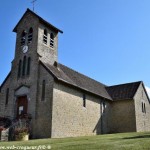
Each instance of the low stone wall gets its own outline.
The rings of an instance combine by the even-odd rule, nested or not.
[[[7,129],[0,132],[0,141],[8,141],[9,133],[9,129]]]

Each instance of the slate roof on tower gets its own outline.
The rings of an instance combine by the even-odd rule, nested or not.
[[[39,20],[40,21],[44,24],[48,26],[61,33],[63,33],[63,31],[59,29],[45,20],[38,15],[34,12],[29,9],[28,8],[22,17],[17,24],[13,30],[13,32],[17,32],[17,28],[19,24],[26,14],[29,12],[38,18]]]

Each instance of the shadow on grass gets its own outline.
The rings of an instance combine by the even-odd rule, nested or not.
[[[125,139],[132,139],[145,138],[150,138],[150,135],[138,135],[140,136],[128,137],[122,138]]]

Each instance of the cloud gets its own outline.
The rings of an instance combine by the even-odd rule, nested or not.
[[[150,88],[146,86],[147,87],[145,87],[147,92],[150,98]]]

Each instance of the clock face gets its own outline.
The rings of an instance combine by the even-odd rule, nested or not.
[[[26,53],[28,50],[28,46],[27,45],[22,47],[24,48],[22,49],[23,53]]]

